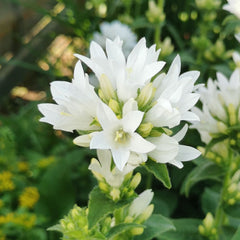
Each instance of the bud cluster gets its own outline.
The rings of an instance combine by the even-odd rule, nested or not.
[[[224,200],[227,205],[234,205],[239,202],[240,202],[240,170],[237,170],[231,179],[228,185],[227,190],[224,196]]]
[[[210,240],[217,240],[217,230],[215,226],[215,221],[213,215],[211,213],[207,213],[207,214],[202,223],[198,228],[199,232],[201,235],[206,237]]]

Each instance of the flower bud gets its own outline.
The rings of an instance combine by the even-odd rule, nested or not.
[[[118,201],[120,199],[120,195],[121,193],[119,189],[115,188],[113,188],[110,193],[111,198],[112,196],[113,201]]]
[[[162,23],[165,19],[165,15],[163,11],[163,6],[158,6],[155,2],[154,0],[150,0],[148,3],[149,7],[149,9],[146,13],[147,18],[150,23]],[[162,3],[161,5],[163,5]]]
[[[130,188],[135,189],[136,189],[136,188],[139,184],[141,181],[141,175],[139,172],[137,173],[136,174],[131,181],[130,185],[129,186]]]
[[[137,130],[139,134],[143,137],[144,137],[144,138],[149,136],[152,130],[153,126],[153,124],[149,122],[147,123],[143,123],[139,126],[138,130]]]
[[[100,84],[100,88],[102,92],[101,94],[104,98],[104,100],[108,102],[111,98],[114,99],[116,98],[116,95],[112,85],[108,77],[104,74],[102,74],[99,79]]]
[[[145,86],[144,87],[140,92],[139,96],[137,98],[138,105],[139,109],[141,109],[150,104],[152,100],[154,97],[156,90],[156,88],[154,88],[152,83],[150,83]]]
[[[212,214],[211,213],[207,213],[207,214],[204,220],[203,221],[204,226],[208,229],[211,229],[214,223],[214,219]]]
[[[134,235],[141,235],[143,233],[144,229],[141,227],[137,228],[135,228],[131,229],[131,234]]]
[[[235,110],[235,108],[233,104],[229,104],[227,108],[229,116],[229,122],[231,126],[236,124],[237,120]]]
[[[110,99],[108,104],[109,106],[113,111],[116,115],[120,113],[121,112],[119,104],[116,100],[112,99]]]

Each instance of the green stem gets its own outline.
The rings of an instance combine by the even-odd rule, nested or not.
[[[217,231],[217,240],[221,239],[220,238],[220,235],[222,231],[222,225],[224,224],[225,214],[223,208],[224,201],[224,197],[226,194],[229,183],[231,179],[231,175],[232,173],[231,168],[232,156],[230,153],[229,159],[229,163],[227,171],[225,175],[222,188],[218,205],[216,210],[215,217],[215,224]]]
[[[155,28],[154,38],[157,49],[160,47],[160,41],[161,31],[161,27],[158,23]]]

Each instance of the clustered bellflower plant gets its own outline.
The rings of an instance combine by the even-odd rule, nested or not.
[[[44,116],[39,120],[53,125],[54,129],[71,132],[75,131],[80,135],[72,141],[77,145],[97,150],[98,159],[92,159],[89,168],[98,181],[98,186],[90,194],[89,206],[85,209],[75,208],[60,224],[50,229],[61,231],[65,239],[131,239],[136,235],[141,235],[144,230],[144,222],[152,215],[153,205],[149,205],[153,196],[152,190],[146,190],[139,195],[135,191],[141,180],[141,173],[133,174],[133,170],[142,164],[166,185],[161,174],[167,174],[166,162],[182,169],[184,161],[189,161],[198,157],[201,153],[192,147],[179,144],[185,135],[188,128],[187,124],[178,132],[173,133],[173,128],[177,126],[183,121],[198,121],[198,116],[191,109],[199,99],[199,93],[192,92],[199,87],[194,85],[199,75],[199,71],[191,71],[181,74],[181,63],[179,55],[175,57],[167,73],[160,72],[166,62],[158,61],[160,50],[156,50],[156,46],[147,47],[145,38],[141,39],[126,58],[122,48],[124,43],[118,36],[114,40],[106,39],[105,51],[98,43],[92,41],[90,45],[90,58],[75,53],[75,55],[79,60],[76,64],[72,82],[56,81],[51,83],[51,93],[56,104],[39,104],[39,110]],[[98,81],[99,89],[89,83],[88,75],[83,72],[82,61],[91,69]],[[105,209],[94,208],[100,205],[104,199]],[[83,221],[80,225],[76,221]]]

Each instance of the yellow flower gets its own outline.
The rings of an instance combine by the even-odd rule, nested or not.
[[[32,187],[26,187],[23,192],[19,197],[19,202],[20,206],[29,208],[33,208],[33,207],[38,200],[39,198],[39,193],[37,189],[38,188]]]
[[[28,163],[23,161],[19,162],[18,163],[18,170],[21,172],[26,172],[29,168]]]
[[[47,167],[55,161],[55,158],[53,156],[49,156],[51,157],[44,158],[39,161],[37,165],[38,165],[39,168],[46,168]]]
[[[0,192],[9,191],[13,190],[15,187],[15,186],[12,180],[12,173],[8,171],[4,171],[0,173]]]

